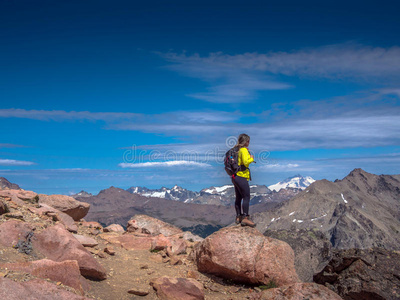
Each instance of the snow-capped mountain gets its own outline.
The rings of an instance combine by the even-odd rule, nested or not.
[[[159,189],[149,189],[145,187],[132,187],[126,190],[133,194],[138,194],[147,197],[152,197],[161,198],[178,201],[186,203],[207,204],[229,206],[234,204],[235,200],[235,190],[233,185],[225,185],[217,187],[211,187],[203,189],[199,192],[191,191],[175,185],[173,188],[169,188],[163,187]],[[282,182],[280,187],[275,190],[273,190],[264,185],[250,185],[250,205],[274,202],[282,202],[294,196],[304,188],[314,181],[311,177],[304,178],[298,175],[287,180],[287,187]]]
[[[285,180],[280,182],[273,185],[267,187],[271,190],[277,191],[277,192],[283,188],[295,188],[303,190],[303,189],[307,188],[310,184],[314,182],[315,180],[311,177],[310,176],[304,177],[300,175],[295,175],[295,176],[288,178]]]
[[[158,189],[149,189],[145,187],[130,187],[127,191],[134,194],[139,194],[146,197],[150,197],[163,198],[170,200],[180,201],[184,202],[188,202],[199,195],[199,193],[191,191],[175,185],[173,188],[169,189],[165,187]]]

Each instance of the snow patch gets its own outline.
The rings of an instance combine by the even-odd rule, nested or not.
[[[344,202],[347,203],[349,202],[344,198],[343,193],[341,193],[341,195],[341,196]]]

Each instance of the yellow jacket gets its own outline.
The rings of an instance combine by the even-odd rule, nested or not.
[[[241,165],[243,165],[247,167],[247,168],[245,171],[241,171],[237,172],[237,176],[240,176],[246,178],[248,181],[250,178],[250,170],[248,169],[249,166],[254,160],[251,156],[247,148],[245,147],[243,147],[239,149],[238,160],[239,167]]]

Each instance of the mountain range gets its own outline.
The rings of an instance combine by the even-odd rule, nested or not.
[[[191,191],[175,185],[173,188],[169,189],[165,187],[158,189],[149,189],[145,187],[130,187],[127,191],[132,193],[141,195],[147,197],[153,197],[179,201],[186,203],[188,203],[222,205],[233,205],[235,200],[235,193],[233,185],[226,185],[218,187],[211,187],[203,189],[199,192]],[[288,199],[292,197],[302,190],[309,186],[315,180],[310,177],[302,177],[301,175],[297,175],[269,187],[262,185],[251,185],[250,188],[251,197],[250,201],[250,205],[273,202],[280,202]],[[285,190],[281,192],[282,188]]]
[[[328,238],[334,248],[340,249],[382,247],[388,249],[398,249],[400,241],[400,175],[376,175],[368,173],[361,169],[355,169],[347,176],[341,180],[333,182],[326,180],[317,180],[306,189],[292,198],[269,210],[255,214],[254,219],[260,231],[280,229],[292,230],[296,229],[313,229],[323,232]]]

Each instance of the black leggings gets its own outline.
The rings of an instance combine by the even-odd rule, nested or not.
[[[234,178],[232,178],[232,183],[234,184],[236,197],[235,206],[237,216],[242,214],[242,207],[243,209],[243,214],[245,215],[249,215],[250,190],[249,184],[247,179],[243,177],[239,176],[234,176]],[[243,206],[242,203],[242,199],[243,201]]]

